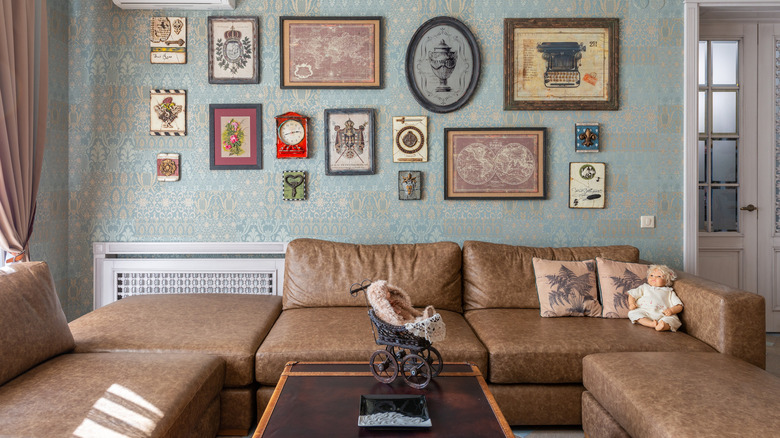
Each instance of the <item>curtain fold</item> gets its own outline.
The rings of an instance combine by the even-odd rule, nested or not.
[[[46,10],[46,0],[0,0],[0,76],[0,247],[11,254],[9,261],[29,261],[28,245],[32,232],[36,208],[36,199],[40,180],[45,142],[48,89],[48,44]]]

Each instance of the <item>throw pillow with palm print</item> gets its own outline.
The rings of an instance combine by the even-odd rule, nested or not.
[[[602,308],[597,298],[596,275],[596,260],[578,261],[559,261],[534,258],[533,262],[540,305],[540,313],[542,317],[579,316],[601,316]]]
[[[649,265],[637,263],[629,263],[610,260],[597,257],[596,260],[603,311],[602,316],[606,318],[627,318],[628,310],[628,291],[640,286],[646,282],[647,273],[647,269]]]

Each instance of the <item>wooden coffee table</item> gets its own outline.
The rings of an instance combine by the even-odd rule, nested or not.
[[[367,362],[339,362],[317,363],[293,362],[288,363],[252,438],[285,437],[335,437],[393,436],[392,430],[358,427],[361,395],[376,394],[425,395],[431,422],[431,428],[409,429],[398,430],[398,434],[406,437],[431,436],[454,437],[514,437],[513,433],[491,394],[483,377],[475,365],[463,363],[445,363],[443,370],[426,388],[419,390],[408,387],[400,376],[390,384],[381,383],[374,378]]]

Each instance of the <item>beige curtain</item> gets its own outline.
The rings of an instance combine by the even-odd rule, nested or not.
[[[29,260],[28,245],[32,233],[45,141],[48,85],[48,55],[46,9],[46,0],[0,0],[0,247],[11,254],[12,261]]]

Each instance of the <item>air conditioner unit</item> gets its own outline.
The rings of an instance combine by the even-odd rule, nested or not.
[[[236,0],[113,0],[114,4],[123,9],[167,9],[190,10],[235,10]]]

